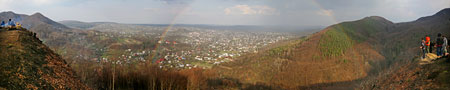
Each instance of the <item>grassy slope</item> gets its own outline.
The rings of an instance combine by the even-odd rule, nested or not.
[[[42,44],[40,40],[32,36],[34,33],[27,31],[8,31],[0,30],[0,59],[1,57],[0,66],[0,86],[9,89],[65,89],[69,88],[76,89],[88,89],[85,85],[75,78],[75,75],[71,69],[60,56],[56,54],[47,47]]]

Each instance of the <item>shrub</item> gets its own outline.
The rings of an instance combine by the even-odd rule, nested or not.
[[[13,46],[13,44],[9,43],[7,47],[8,48],[12,48]]]

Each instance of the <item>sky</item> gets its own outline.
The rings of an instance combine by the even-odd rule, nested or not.
[[[445,8],[450,8],[450,0],[0,0],[0,11],[12,11],[16,13],[32,15],[34,13],[39,12],[53,20],[57,21],[68,20],[74,20],[88,22],[113,22],[133,24],[199,24],[222,25],[254,25],[293,26],[326,26],[338,23],[338,22],[358,20],[368,16],[382,16],[394,22],[402,22],[413,21],[421,17],[432,15]]]

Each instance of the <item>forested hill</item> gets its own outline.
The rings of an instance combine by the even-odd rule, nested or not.
[[[248,83],[262,83],[268,85],[272,85],[281,86],[285,88],[293,88],[297,89],[314,87],[318,88],[337,87],[347,87],[351,88],[360,87],[359,83],[381,74],[385,74],[387,70],[392,70],[406,64],[402,64],[403,61],[410,61],[420,53],[418,47],[421,38],[427,35],[431,36],[435,38],[439,32],[446,36],[450,36],[450,9],[444,9],[434,15],[421,18],[412,22],[394,23],[382,17],[376,16],[367,17],[359,20],[339,23],[328,27],[321,31],[302,39],[294,40],[270,46],[264,51],[253,54],[244,55],[234,62],[232,62],[215,67],[222,75],[237,78]]]

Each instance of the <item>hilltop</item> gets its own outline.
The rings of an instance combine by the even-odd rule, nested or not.
[[[51,50],[45,45],[36,37],[36,33],[26,30],[14,30],[6,31],[2,29],[0,32],[0,59],[1,57],[0,66],[0,88],[3,88],[15,90],[32,89],[90,89],[77,78],[74,72],[62,58]]]

